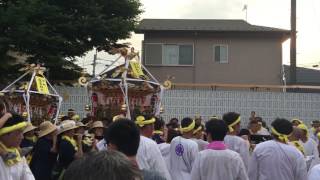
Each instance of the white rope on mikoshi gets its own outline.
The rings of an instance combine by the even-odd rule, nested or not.
[[[21,94],[25,103],[26,107],[27,115],[27,119],[30,123],[31,122],[31,118],[30,105],[31,94],[37,94],[46,96],[50,96],[58,99],[58,104],[56,113],[53,119],[57,124],[57,122],[58,117],[59,113],[63,99],[43,74],[45,70],[45,68],[40,66],[41,65],[30,64],[32,65],[28,65],[24,68],[20,69],[20,71],[26,71],[25,73],[10,84],[1,91],[0,92],[4,94],[9,93],[16,93]],[[23,90],[16,89],[15,84],[16,84],[25,77],[31,74],[31,78],[29,82],[21,89]],[[31,90],[32,85],[35,80],[37,86],[36,90]],[[52,93],[48,90],[51,89]],[[49,89],[48,86],[47,85],[49,85]]]

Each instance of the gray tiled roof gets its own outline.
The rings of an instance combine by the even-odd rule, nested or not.
[[[301,67],[297,67],[296,73],[297,83],[304,84],[312,84],[316,85],[320,84],[320,70],[307,68]],[[289,83],[290,75],[290,66],[286,65],[284,66],[287,76],[287,80]]]
[[[288,33],[291,31],[287,30],[274,28],[261,26],[252,25],[243,20],[239,20],[225,19],[226,20],[218,19],[220,20],[214,19],[143,19],[138,26],[136,30],[137,33],[141,33],[147,31],[186,31],[207,31],[226,32],[230,31],[231,32],[273,32]]]

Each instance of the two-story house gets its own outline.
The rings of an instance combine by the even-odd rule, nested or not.
[[[143,19],[139,25],[135,32],[139,34],[144,34],[143,49],[143,63],[150,71],[157,78],[162,82],[169,76],[175,76],[174,83],[213,83],[236,84],[262,84],[277,85],[282,84],[282,43],[290,37],[290,31],[281,29],[252,25],[242,20],[223,20],[201,19]]]

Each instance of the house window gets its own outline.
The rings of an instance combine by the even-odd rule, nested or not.
[[[213,48],[213,54],[214,60],[215,62],[224,63],[228,63],[228,46],[226,45],[214,45]]]
[[[185,44],[146,44],[145,47],[145,64],[148,65],[178,66],[182,65],[183,66],[189,66],[193,65],[193,45]]]

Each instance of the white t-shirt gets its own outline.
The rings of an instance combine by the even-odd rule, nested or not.
[[[252,180],[306,180],[307,176],[307,170],[306,163],[303,156],[301,152],[296,149],[296,148],[289,145],[274,141],[275,140],[271,140],[258,144],[253,152],[250,163],[249,172],[249,179]]]
[[[199,153],[195,161],[191,174],[191,179],[194,180],[249,180],[245,167],[241,158],[238,153],[228,149],[224,150],[217,150],[207,149],[200,152]]]
[[[224,139],[224,142],[227,146],[227,148],[236,152],[240,155],[247,170],[248,170],[250,154],[249,149],[249,147],[246,141],[243,139],[237,136],[231,135],[226,135]]]
[[[192,140],[181,137],[176,137],[171,141],[170,152],[170,172],[172,179],[177,180],[192,180],[190,179],[190,175],[193,165],[194,161],[198,153],[198,144],[196,143]]]
[[[22,161],[17,164],[13,166],[6,166],[2,158],[0,156],[0,180],[35,180],[35,179],[24,157],[23,156]]]
[[[142,136],[140,136],[140,142],[136,158],[137,158],[137,162],[140,169],[155,171],[159,172],[162,175],[168,180],[171,180],[171,177],[166,165],[158,146],[152,139]]]

